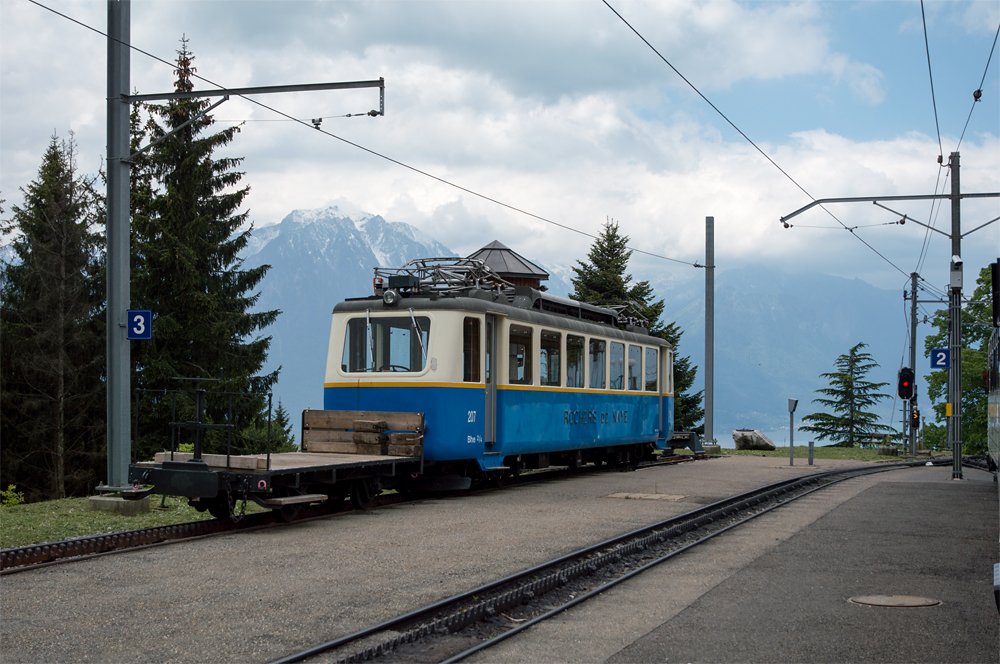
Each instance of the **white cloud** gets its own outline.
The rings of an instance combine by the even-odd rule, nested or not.
[[[170,60],[185,33],[202,76],[229,86],[386,79],[385,118],[329,118],[378,106],[377,90],[262,96],[258,100],[298,118],[326,117],[321,127],[344,141],[285,120],[264,108],[234,98],[215,111],[219,120],[249,120],[229,150],[244,160],[252,216],[258,225],[277,222],[294,208],[319,207],[338,197],[386,218],[414,223],[463,254],[495,239],[547,265],[568,265],[587,252],[591,239],[493,203],[349,145],[348,141],[499,201],[587,233],[597,233],[607,217],[618,219],[636,248],[690,262],[704,257],[704,216],[715,215],[719,264],[760,260],[792,262],[840,273],[877,273],[877,278],[894,283],[898,273],[845,231],[804,227],[837,223],[818,209],[808,212],[786,231],[777,219],[810,201],[699,98],[601,3],[467,2],[151,2],[132,3],[133,43]],[[900,121],[893,112],[929,106],[923,61],[889,73],[893,60],[855,51],[835,19],[843,20],[839,3],[724,2],[614,2],[615,7],[710,99],[729,94],[724,111],[742,127],[775,125],[765,136],[749,135],[815,197],[927,192],[936,185],[938,142],[927,135],[932,124]],[[104,147],[105,40],[27,3],[0,2],[0,144],[0,190],[6,198],[33,178],[50,135],[76,130],[83,169],[96,171]],[[963,144],[963,188],[996,192],[1000,165],[995,99],[981,104]],[[857,232],[908,273],[924,236],[915,225],[862,228]],[[132,81],[141,93],[170,89],[172,68],[134,53]],[[103,30],[105,3],[51,0],[55,7]],[[838,206],[835,212],[849,227],[892,219],[871,205]],[[816,91],[824,93],[844,124],[835,132],[813,116]],[[996,203],[969,201],[970,218],[996,216]],[[691,268],[637,256],[636,262],[664,272]],[[983,66],[985,35],[961,67]],[[953,69],[941,59],[942,116]],[[898,4],[865,4],[867,22]],[[977,234],[987,256],[997,235],[990,228]],[[913,39],[887,27],[885,51],[899,47],[893,39]],[[990,18],[994,3],[978,3],[968,9]],[[929,215],[929,204],[907,208],[914,217]],[[893,121],[875,126],[875,106]],[[767,98],[745,100],[761,87]],[[793,134],[783,126],[811,129]]]

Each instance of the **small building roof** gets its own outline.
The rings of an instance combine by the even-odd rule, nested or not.
[[[509,280],[516,279],[547,280],[550,275],[538,266],[507,247],[498,241],[494,241],[467,257],[471,259],[478,259],[502,277]]]

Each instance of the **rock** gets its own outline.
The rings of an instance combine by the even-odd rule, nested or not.
[[[732,434],[736,449],[741,450],[768,450],[772,451],[776,449],[775,445],[768,437],[758,430],[750,429],[736,429]]]

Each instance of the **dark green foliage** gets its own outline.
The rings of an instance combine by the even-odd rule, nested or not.
[[[814,399],[812,403],[818,403],[831,409],[833,413],[819,412],[804,416],[802,421],[813,423],[799,428],[817,434],[817,439],[833,441],[836,446],[853,447],[857,444],[867,444],[887,435],[895,436],[896,432],[892,427],[879,423],[877,415],[867,411],[889,396],[878,391],[890,384],[885,382],[877,383],[866,380],[867,373],[879,366],[864,349],[867,345],[859,342],[845,354],[840,355],[835,362],[836,371],[820,375],[830,381],[830,386],[816,391],[827,396]]]
[[[971,301],[963,306],[961,318],[961,434],[963,452],[969,454],[987,454],[987,393],[982,380],[982,372],[988,367],[987,358],[988,345],[991,332],[991,307],[992,289],[989,265],[980,271]],[[948,398],[948,370],[938,370],[927,375],[927,394],[931,400],[936,421],[946,425],[945,409]],[[929,355],[932,348],[949,348],[949,313],[946,308],[936,311],[932,324],[938,329],[936,333],[927,337],[925,341],[925,352]]]
[[[241,433],[251,451],[259,453],[268,451],[275,452],[290,452],[299,449],[296,445],[289,414],[280,401],[272,413],[270,424],[265,412]]]
[[[266,413],[266,394],[277,380],[277,371],[260,375],[271,340],[261,332],[276,319],[279,311],[251,311],[260,296],[256,290],[270,266],[244,270],[240,256],[252,232],[247,212],[239,210],[250,189],[241,185],[240,158],[214,156],[234,140],[238,125],[210,134],[213,118],[203,115],[133,160],[132,189],[133,306],[154,311],[153,340],[132,346],[136,388],[168,391],[191,386],[178,378],[211,378],[214,382],[203,384],[212,393],[254,393],[256,398],[239,400],[233,425],[241,432]],[[205,99],[186,99],[134,110],[132,116],[133,146],[157,141],[210,105]],[[144,458],[167,445],[169,413],[166,404],[152,399],[144,417],[136,456]],[[177,60],[175,90],[193,91],[194,59],[183,39]],[[206,421],[217,423],[225,421],[227,398],[207,399]],[[206,452],[219,445],[221,434],[211,434]],[[194,411],[190,401],[180,408],[189,415]],[[143,122],[143,109],[149,117]]]
[[[628,249],[629,237],[620,233],[616,222],[608,221],[588,252],[589,262],[579,261],[573,269],[576,275],[572,280],[575,292],[571,294],[572,298],[593,304],[611,306],[628,305],[630,311],[647,321],[650,334],[669,341],[674,346],[675,430],[703,432],[702,392],[690,392],[698,370],[688,357],[681,357],[678,352],[682,330],[673,322],[665,325],[659,320],[666,306],[663,300],[655,301],[653,291],[648,281],[632,282],[632,275],[625,274],[632,251]]]
[[[0,437],[0,485],[14,484],[31,500],[89,494],[105,475],[105,390],[102,378],[105,364],[103,267],[99,231],[104,219],[103,200],[93,187],[93,181],[77,173],[75,141],[52,138],[44,155],[36,180],[23,189],[24,205],[12,207],[13,217],[3,221],[0,231],[13,236],[14,260],[2,266],[0,329]]]

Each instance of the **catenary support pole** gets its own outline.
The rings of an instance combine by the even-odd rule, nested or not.
[[[130,204],[129,131],[129,105],[126,100],[130,84],[130,0],[108,0],[107,105],[107,291],[106,336],[107,366],[107,488],[118,489],[126,487],[131,453],[130,432],[130,351],[126,328],[126,318],[130,300],[130,240],[129,217]]]
[[[705,350],[704,383],[705,387],[704,396],[704,436],[706,444],[714,444],[714,295],[714,216],[707,216],[705,221],[706,225],[705,305]]]
[[[952,217],[951,234],[952,262],[950,268],[949,311],[950,347],[949,395],[947,407],[948,413],[948,442],[952,450],[953,460],[952,479],[962,479],[961,398],[961,310],[962,284],[961,235],[960,161],[958,151],[950,154],[949,163],[951,170],[951,207]]]
[[[914,371],[913,396],[909,403],[909,408],[905,415],[909,429],[909,444],[911,456],[916,456],[916,439],[917,427],[914,422],[913,415],[918,403],[916,359],[917,329],[917,293],[918,275],[915,271],[911,276],[911,310],[910,322],[911,326],[910,361],[909,365]]]

